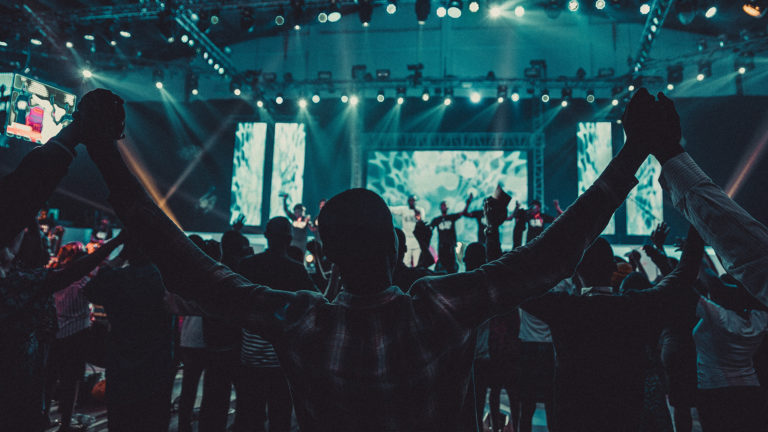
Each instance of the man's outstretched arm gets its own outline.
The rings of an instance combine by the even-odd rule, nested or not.
[[[541,294],[572,274],[584,251],[604,229],[612,215],[637,183],[634,174],[649,154],[645,130],[636,128],[637,119],[650,114],[655,100],[642,88],[635,96],[627,109],[624,122],[628,137],[627,143],[589,189],[537,238],[525,246],[504,254],[500,259],[487,264],[472,272],[439,278],[423,279],[410,290],[413,297],[424,296],[432,297],[439,305],[441,309],[449,311],[455,319],[472,327],[497,314],[507,312],[528,298]]]
[[[661,182],[663,187],[669,191],[673,204],[700,233],[706,244],[711,245],[720,258],[726,271],[742,283],[751,294],[764,305],[768,306],[768,228],[759,222],[734,201],[706,175],[680,145],[680,120],[671,100],[660,94],[660,120],[655,125],[662,136],[659,152],[654,154],[662,165]]]
[[[102,175],[110,191],[110,202],[130,233],[161,272],[168,290],[195,301],[207,315],[217,317],[263,334],[267,340],[285,330],[313,305],[322,300],[321,296],[308,293],[295,293],[271,290],[267,287],[256,285],[210,258],[193,244],[150,198],[127,167],[114,141],[87,142],[89,153]]]

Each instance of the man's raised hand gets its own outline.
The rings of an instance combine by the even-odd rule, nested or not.
[[[681,143],[682,134],[681,131],[680,118],[675,108],[672,100],[668,98],[661,92],[659,92],[656,108],[657,125],[656,125],[658,137],[656,142],[652,143],[651,148],[651,152],[662,165],[668,160],[684,152]]]
[[[120,97],[108,90],[102,89],[96,89],[83,96],[73,117],[78,129],[80,140],[87,146],[97,143],[122,139],[125,126],[125,117],[124,102]]]

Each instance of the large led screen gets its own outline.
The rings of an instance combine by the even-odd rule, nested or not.
[[[422,151],[369,151],[367,165],[367,188],[379,194],[392,207],[406,205],[408,195],[415,195],[418,199],[416,206],[425,212],[424,220],[428,221],[440,215],[440,201],[446,201],[450,213],[461,212],[470,193],[476,197],[469,211],[481,209],[482,199],[491,195],[499,183],[512,197],[510,212],[516,200],[526,207],[528,198],[528,178],[527,151],[485,151],[426,150]],[[477,222],[468,218],[461,218],[456,224],[457,240],[465,243],[477,241]],[[513,221],[503,224],[503,243],[511,246]]]
[[[661,166],[655,158],[649,157],[641,166],[636,176],[639,183],[630,193],[626,201],[627,215],[627,235],[649,235],[658,223],[663,220],[663,194],[659,179],[661,171]]]
[[[578,122],[577,139],[578,193],[580,195],[586,191],[595,181],[602,172],[607,167],[613,156],[611,122]],[[615,221],[613,216],[603,233],[609,235],[615,233]]]
[[[302,202],[303,190],[303,180],[305,161],[306,132],[304,123],[275,123],[275,134],[270,203],[270,218],[278,216],[285,216],[282,194],[287,194],[289,203],[292,206]]]
[[[244,225],[255,226],[261,224],[262,201],[264,173],[265,151],[267,132],[267,123],[249,122],[247,123],[238,123],[235,135],[235,142],[233,160],[233,169],[230,211],[231,216],[230,223],[234,223],[242,214],[245,218]]]
[[[37,143],[45,143],[59,132],[65,126],[72,121],[72,115],[75,109],[75,95],[21,75],[14,75],[10,92],[5,132],[9,136]]]

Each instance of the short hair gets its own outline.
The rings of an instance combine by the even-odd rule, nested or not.
[[[340,265],[363,263],[389,256],[395,258],[397,252],[396,247],[396,237],[391,213],[387,205],[379,195],[367,189],[355,188],[343,192],[331,198],[322,209],[319,215],[319,224],[320,235],[323,240],[327,257],[332,261]]]
[[[617,269],[612,248],[609,242],[602,237],[598,237],[589,248],[585,251],[584,255],[578,265],[576,271],[586,282],[591,284],[598,283],[610,283],[611,277],[613,273]]]
[[[483,244],[478,242],[473,242],[468,245],[465,251],[464,256],[464,263],[465,261],[467,272],[475,269],[486,263],[487,258],[485,249]]]
[[[289,219],[285,217],[276,217],[269,220],[266,226],[264,235],[269,240],[284,240],[289,241],[292,237],[292,225]]]

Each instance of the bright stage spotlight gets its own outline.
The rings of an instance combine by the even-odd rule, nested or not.
[[[233,91],[233,94],[237,96],[240,96],[241,94],[241,90],[239,88],[235,88]]]
[[[315,93],[311,98],[313,103],[315,103],[315,104],[320,102],[320,98],[319,94]]]
[[[83,78],[88,79],[92,77],[93,75],[92,71],[86,68],[82,70],[82,74]]]
[[[504,102],[506,98],[507,92],[508,89],[506,85],[499,85],[497,88],[497,102],[500,104]]]
[[[326,12],[322,11],[318,13],[317,19],[319,23],[326,23],[328,20],[328,16]]]
[[[274,20],[274,21],[277,26],[281,26],[285,24],[285,18],[282,12],[277,14]]]
[[[430,97],[429,90],[425,88],[421,96],[421,99],[426,102],[429,101]]]
[[[128,23],[121,23],[119,27],[119,35],[124,38],[129,38],[132,36]]]
[[[541,95],[541,101],[545,103],[547,103],[550,101],[550,97],[549,92],[547,89],[543,89]]]
[[[328,17],[328,21],[332,23],[338,22],[342,17],[342,14],[340,9],[336,1],[332,0],[329,8]]]
[[[378,95],[377,93],[376,100],[380,103],[381,103],[385,101],[385,97],[384,92],[383,90],[379,90]]]
[[[200,93],[199,92],[197,88],[194,88],[191,90],[191,94],[195,96],[196,96]]]
[[[349,102],[351,106],[357,106],[359,102],[359,100],[358,96],[354,95],[351,95],[349,98]]]
[[[278,94],[275,99],[275,103],[279,105],[283,104],[284,100],[283,96],[280,94]]]
[[[345,94],[343,94],[340,98],[341,102],[346,104],[347,103],[349,102],[349,97]]]
[[[468,10],[472,13],[474,13],[478,12],[480,8],[479,3],[478,1],[471,1],[468,6]]]
[[[628,91],[631,92],[635,90],[635,85],[633,84],[629,84],[627,88]]]
[[[718,10],[716,6],[715,7],[714,5],[710,7],[705,11],[704,16],[708,19],[714,17],[717,13]]]
[[[580,5],[579,4],[578,0],[569,0],[568,5],[568,7],[569,11],[574,12],[578,11]]]
[[[295,24],[294,26],[294,30],[296,31],[300,31],[301,30],[301,26],[299,24]]]
[[[598,10],[602,10],[605,8],[606,4],[605,0],[596,0],[595,3],[595,8]]]
[[[588,103],[594,103],[596,99],[594,90],[588,90],[585,98]]]
[[[447,15],[452,18],[456,19],[461,17],[463,4],[461,0],[451,0],[448,7],[447,11]]]
[[[359,0],[358,13],[361,24],[365,27],[369,25],[371,20],[373,11],[373,7],[370,0]]]
[[[668,83],[666,87],[668,91],[670,91],[674,90],[675,87],[674,84],[670,83]]]
[[[515,16],[519,17],[523,17],[525,14],[525,8],[521,5],[519,5],[515,7],[514,12]]]
[[[443,104],[446,106],[450,106],[452,103],[452,98],[450,96],[446,96],[444,99]]]
[[[561,103],[561,107],[565,108],[566,107],[568,106],[568,101],[566,100],[562,100]]]
[[[447,13],[447,9],[442,5],[439,5],[436,10],[436,14],[438,18],[443,18],[445,17]]]
[[[500,17],[502,15],[503,11],[502,7],[497,5],[494,5],[489,8],[489,12],[488,13],[490,17],[495,19],[496,18]]]
[[[697,81],[702,81],[706,78],[710,77],[712,74],[711,66],[711,62],[704,61],[704,62],[699,63],[698,68],[698,73],[696,77]]]
[[[514,89],[510,96],[510,98],[513,102],[517,102],[520,100],[520,96],[518,91]]]
[[[31,44],[38,46],[42,45],[42,41],[40,39],[36,38],[31,38],[30,41]]]
[[[478,103],[482,100],[482,96],[479,92],[475,91],[472,91],[470,94],[470,100],[471,102],[476,104]]]
[[[619,102],[619,100],[615,98],[611,101],[612,106],[618,106]]]
[[[640,6],[639,10],[642,15],[646,15],[650,12],[651,8],[649,4],[648,3],[644,3]]]
[[[764,3],[764,1],[745,1],[742,6],[742,10],[747,14],[753,17],[758,18],[762,18],[765,14],[768,9]]]
[[[396,13],[397,11],[397,4],[396,0],[388,0],[388,2],[386,8],[386,12],[391,15]]]
[[[258,108],[263,108],[264,106],[264,102],[260,99],[256,101],[256,104]]]
[[[163,87],[163,83],[161,81],[157,81],[156,80],[155,85],[157,89],[162,89]]]
[[[70,48],[70,49],[74,47],[74,45],[71,41],[67,41],[65,44],[66,48]]]
[[[155,83],[156,88],[158,89],[162,89],[163,87],[164,72],[160,69],[155,69],[152,76]]]
[[[298,100],[298,104],[300,107],[301,108],[306,108],[308,104],[308,103],[306,99],[302,97]]]
[[[190,39],[188,35],[187,34],[183,34],[180,39],[181,42],[185,44],[187,44]]]

